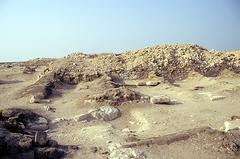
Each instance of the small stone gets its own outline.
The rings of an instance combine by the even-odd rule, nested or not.
[[[57,118],[52,121],[52,123],[58,123],[63,121],[67,121],[70,120],[63,117],[59,118]]]
[[[224,99],[226,97],[224,96],[212,96],[211,95],[210,100],[214,101]]]
[[[29,101],[30,104],[36,103],[40,103],[40,98],[39,100],[36,96],[32,95]]]
[[[146,84],[148,86],[156,86],[160,84],[158,81],[147,81]]]
[[[154,96],[150,98],[150,102],[153,104],[172,104],[170,97],[169,97],[165,95],[160,95],[162,96]]]
[[[135,85],[140,86],[146,86],[146,82],[140,81],[142,82],[139,82]]]
[[[91,147],[90,150],[91,152],[96,153],[98,150],[98,148],[96,147]]]
[[[34,142],[36,145],[43,146],[47,144],[47,133],[46,132],[38,131],[37,131],[34,138]]]

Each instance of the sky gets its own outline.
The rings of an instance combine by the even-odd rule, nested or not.
[[[235,50],[240,49],[240,0],[0,0],[0,61],[19,61],[42,57],[62,57],[73,52],[96,53],[111,52],[118,53],[150,46],[166,44],[187,43],[197,44],[206,48],[220,50]]]

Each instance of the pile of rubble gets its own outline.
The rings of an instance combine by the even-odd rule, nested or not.
[[[48,93],[49,88],[54,87],[55,83],[61,82],[69,84],[77,84],[81,82],[85,82],[92,81],[106,75],[110,76],[113,75],[118,75],[122,80],[131,79],[140,79],[147,78],[150,76],[162,77],[165,81],[172,81],[186,78],[190,72],[194,71],[206,76],[216,76],[222,72],[225,68],[236,73],[240,73],[240,54],[233,52],[234,53],[228,52],[224,53],[215,51],[213,52],[196,45],[184,44],[186,45],[169,45],[150,47],[131,52],[120,54],[110,54],[88,55],[81,53],[72,54],[64,58],[53,61],[49,64],[48,71],[45,71],[43,75],[37,82],[24,91],[26,95],[35,90],[40,94],[40,98],[45,98]],[[157,86],[157,83],[153,84]]]
[[[59,147],[58,143],[55,141],[47,138],[47,133],[44,131],[48,129],[48,121],[44,118],[37,114],[33,112],[28,110],[18,109],[7,109],[0,111],[0,151],[1,157],[17,158],[38,159],[46,158],[53,159],[61,158],[65,153],[65,151]]]

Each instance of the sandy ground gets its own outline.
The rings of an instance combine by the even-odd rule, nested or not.
[[[215,129],[221,130],[225,121],[230,120],[232,115],[240,115],[240,76],[227,71],[216,77],[204,77],[198,74],[194,73],[188,78],[182,81],[178,81],[173,85],[163,83],[154,87],[148,86],[128,87],[146,95],[167,95],[182,103],[174,105],[155,105],[148,103],[138,103],[124,104],[118,107],[122,113],[121,117],[109,122],[100,121],[80,122],[65,121],[57,124],[52,124],[49,133],[50,137],[57,140],[61,144],[75,144],[80,146],[80,150],[65,158],[106,158],[105,152],[109,143],[124,143],[127,137],[133,134],[139,138],[144,138],[163,135],[202,126],[209,126]],[[96,103],[89,103],[84,101],[83,97],[91,93],[91,89],[80,89],[85,85],[91,86],[94,82],[81,83],[75,86],[71,86],[67,85],[63,88],[58,90],[62,95],[51,97],[51,103],[46,104],[29,104],[28,99],[24,98],[17,98],[20,91],[24,88],[34,83],[37,79],[38,74],[45,68],[38,68],[37,72],[33,74],[22,74],[23,67],[17,66],[7,68],[0,65],[0,80],[8,82],[4,84],[0,84],[0,105],[1,109],[18,107],[30,109],[48,117],[50,121],[60,117],[68,118],[76,115],[85,113],[90,109],[100,106]],[[149,159],[160,158],[234,158],[236,157],[209,149],[209,145],[201,144],[200,139],[193,140],[182,141],[168,145],[154,145],[136,148],[143,152]],[[218,95],[226,97],[220,100],[212,101],[209,97]],[[44,105],[49,105],[57,110],[54,112],[45,111]],[[132,80],[125,83],[134,84],[139,81]],[[126,132],[122,130],[128,128],[132,132]],[[98,151],[94,152],[93,147],[97,147]],[[202,88],[194,90],[197,86]]]

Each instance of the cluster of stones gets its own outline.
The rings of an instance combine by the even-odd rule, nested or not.
[[[48,138],[46,132],[44,131],[48,129],[48,121],[44,118],[39,115],[28,110],[16,109],[6,109],[1,111],[0,112],[0,153],[2,157],[11,158],[17,158],[40,159],[45,158],[54,159],[61,158],[65,154],[64,150],[60,148],[57,142]]]

